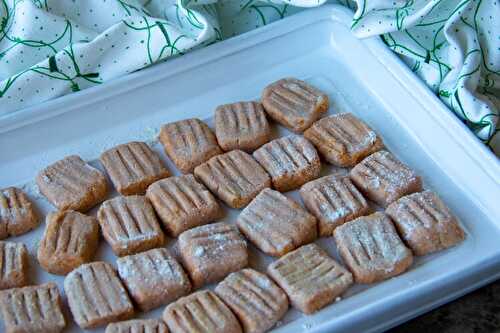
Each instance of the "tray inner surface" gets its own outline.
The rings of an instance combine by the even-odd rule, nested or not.
[[[341,35],[348,30],[339,24],[323,22],[305,27],[212,63],[139,88],[133,92],[110,97],[89,106],[67,105],[69,112],[0,135],[0,187],[15,185],[23,187],[44,215],[53,208],[38,194],[32,178],[40,168],[69,154],[79,154],[97,168],[103,169],[97,159],[102,151],[118,144],[134,140],[146,141],[156,150],[171,171],[178,173],[166,156],[156,138],[160,126],[167,122],[190,117],[199,117],[213,127],[211,116],[217,105],[230,102],[257,99],[265,85],[281,77],[294,76],[305,80],[329,94],[331,105],[328,113],[351,112],[366,122],[381,135],[387,148],[424,178],[424,187],[436,191],[459,219],[467,234],[466,240],[458,246],[433,255],[417,258],[409,271],[400,276],[384,282],[368,286],[355,285],[344,295],[343,300],[310,317],[290,309],[278,328],[294,330],[319,327],[327,320],[341,320],[361,308],[378,304],[402,291],[412,291],[436,279],[448,277],[470,265],[481,256],[492,256],[499,234],[498,226],[483,212],[483,208],[460,187],[460,179],[452,179],[440,165],[428,155],[427,150],[409,130],[413,124],[402,123],[394,114],[399,111],[392,109],[385,96],[378,96],[367,83],[352,70],[353,63],[345,54],[349,51],[339,46],[350,47],[354,41],[345,41]],[[40,269],[36,261],[36,250],[44,228],[43,222],[37,229],[23,236],[9,239],[26,243],[31,256],[32,282],[56,281],[61,291],[64,278],[49,274]],[[271,259],[251,247],[251,266],[263,271]],[[116,258],[102,238],[96,259],[105,260],[115,265]],[[316,241],[334,257],[340,260],[331,237]],[[234,222],[239,211],[225,207],[226,214],[225,221]],[[286,130],[273,123],[275,137],[288,134]],[[163,308],[158,308],[139,317],[159,317]],[[323,162],[323,175],[337,170]],[[286,194],[301,203],[297,190]],[[169,239],[166,247],[175,247],[175,240]],[[301,44],[289,45],[292,40],[303,40]],[[410,109],[412,105],[400,105],[401,109]],[[79,331],[73,322],[70,331]],[[275,57],[263,56],[275,53]]]

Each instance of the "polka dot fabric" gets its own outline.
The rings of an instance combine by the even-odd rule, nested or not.
[[[0,0],[0,116],[73,92],[103,83],[171,57],[181,55],[196,47],[208,45],[262,26],[304,9],[325,4],[324,0],[86,0]],[[478,137],[500,155],[500,128],[498,124],[500,105],[500,6],[498,0],[329,0],[328,3],[339,3],[354,10],[351,28],[358,37],[379,36],[436,94]]]

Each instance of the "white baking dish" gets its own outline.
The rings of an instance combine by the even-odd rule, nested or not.
[[[69,154],[78,154],[95,165],[100,152],[117,144],[133,140],[149,141],[173,170],[154,138],[160,124],[188,117],[210,118],[216,106],[223,103],[257,98],[265,85],[284,76],[294,76],[307,80],[329,94],[333,103],[330,112],[350,111],[362,118],[381,134],[388,148],[423,176],[426,186],[436,191],[458,216],[467,233],[467,240],[459,246],[434,255],[417,259],[410,271],[400,276],[372,286],[355,286],[338,302],[311,316],[302,315],[291,310],[276,330],[280,332],[377,332],[386,329],[500,277],[500,163],[377,38],[358,40],[349,32],[350,11],[336,6],[325,6],[302,13],[233,39],[220,43],[100,86],[63,97],[0,119],[0,186],[21,185],[35,200],[43,213],[52,208],[37,194],[32,180],[39,169]],[[56,280],[62,291],[63,279],[43,272],[35,262],[37,243],[43,231],[43,223],[37,230],[11,240],[24,242],[30,249],[34,283]],[[112,262],[116,259],[102,239],[97,258]],[[270,260],[253,250],[251,264],[263,269]],[[332,239],[323,239],[318,242],[333,255],[337,257]],[[160,317],[162,309],[157,309],[141,317]],[[226,220],[234,221],[237,211],[228,210]],[[79,331],[73,323],[70,331]]]

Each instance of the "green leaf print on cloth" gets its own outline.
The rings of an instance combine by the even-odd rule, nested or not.
[[[324,5],[324,0],[0,0],[0,116],[76,91],[93,86],[189,51],[259,27],[293,14],[306,8]],[[377,35],[397,54],[476,135],[500,155],[500,128],[498,120],[500,109],[500,8],[498,0],[330,0],[329,3],[340,3],[355,11],[351,26],[354,34],[360,38]]]

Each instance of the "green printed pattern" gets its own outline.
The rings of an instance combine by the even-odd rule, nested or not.
[[[193,48],[210,44],[259,27],[293,14],[307,7],[319,6],[327,0],[68,0],[0,0],[0,116],[75,91],[87,88],[140,69],[174,56],[181,55]],[[500,128],[498,119],[500,110],[500,6],[498,0],[329,0],[349,7],[355,12],[351,26],[354,33],[360,37],[380,35],[384,43],[395,52],[476,135],[500,155]]]
[[[407,1],[394,8],[393,22],[388,24],[396,29],[384,28],[391,31],[382,34],[383,41],[393,50],[407,60],[412,70],[425,80],[436,93],[474,132],[484,142],[498,149],[499,139],[496,135],[499,131],[498,120],[500,101],[499,83],[500,53],[499,45],[500,33],[500,7],[493,1],[473,0],[449,1],[439,0],[437,1]],[[360,12],[357,20],[369,19],[369,14]],[[359,31],[361,35],[367,31]],[[366,22],[365,27],[370,23]]]

